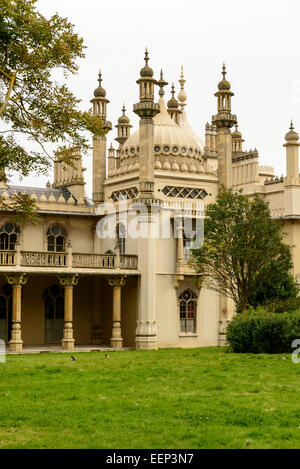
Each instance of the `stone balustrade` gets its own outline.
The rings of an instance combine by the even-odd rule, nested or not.
[[[134,269],[134,270],[138,268],[138,256],[128,255],[121,255],[120,258],[120,268],[128,270]]]
[[[50,252],[26,251],[0,251],[0,268],[8,266],[33,267],[44,267],[70,269],[74,270],[79,269],[104,269],[102,270],[113,269],[137,270],[138,266],[138,257],[134,255],[123,255],[119,256],[114,254],[88,254],[84,253]]]
[[[16,261],[16,252],[14,251],[0,251],[0,265],[8,266],[12,266],[15,265]]]
[[[38,252],[21,252],[21,265],[31,267],[31,266],[38,267],[67,267],[67,253],[60,253]]]
[[[105,255],[91,254],[87,254],[73,253],[73,261],[72,263],[73,267],[82,268],[94,268],[98,269],[100,268],[107,269],[111,269],[115,268],[115,255]]]

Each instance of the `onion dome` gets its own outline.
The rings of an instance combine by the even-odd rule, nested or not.
[[[218,85],[218,89],[221,91],[225,90],[229,91],[231,88],[231,83],[226,80],[226,76],[227,72],[226,71],[226,66],[224,61],[223,65],[223,69],[222,73],[223,75],[223,79]]]
[[[243,138],[242,137],[242,135],[240,131],[238,131],[238,124],[236,124],[235,127],[236,130],[232,133],[232,138],[239,139]]]
[[[285,136],[286,141],[289,142],[297,142],[299,139],[299,135],[294,130],[293,121],[291,121],[290,130]]]
[[[125,109],[125,104],[123,104],[123,106],[122,110],[123,114],[118,120],[118,124],[125,125],[130,123],[130,119],[125,115],[126,107]]]
[[[152,69],[148,66],[149,57],[148,56],[148,51],[146,47],[145,56],[145,65],[140,71],[140,76],[143,78],[148,77],[152,78],[154,73]]]
[[[178,102],[174,96],[175,94],[175,90],[174,83],[172,83],[172,91],[171,89],[172,98],[168,101],[167,105],[169,109],[177,109],[179,107],[179,103]]]
[[[95,97],[100,97],[104,98],[106,96],[106,92],[104,88],[101,85],[102,81],[102,77],[101,70],[99,70],[98,81],[99,82],[99,86],[95,89],[94,94]]]

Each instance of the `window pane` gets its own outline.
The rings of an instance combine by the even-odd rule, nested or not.
[[[194,333],[195,331],[195,326],[194,328],[195,323],[194,320],[192,320],[188,319],[187,322],[187,332],[189,332]]]
[[[62,252],[64,249],[64,238],[61,236],[60,236],[56,238],[56,252]]]
[[[181,332],[185,333],[186,332],[185,327],[185,320],[181,319],[180,322],[180,328]]]

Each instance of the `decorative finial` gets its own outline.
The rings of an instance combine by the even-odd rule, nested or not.
[[[291,120],[290,130],[293,131],[294,131],[294,129],[293,120]]]
[[[178,94],[178,99],[180,103],[181,109],[183,111],[186,105],[185,101],[187,100],[187,96],[184,87],[186,81],[184,78],[183,69],[183,65],[181,65],[181,76],[179,80],[181,90],[180,88],[180,90]]]
[[[225,60],[223,63],[222,72],[223,76],[223,80],[226,80],[226,73],[227,75]]]
[[[175,93],[175,89],[174,82],[172,82],[171,90],[172,98],[174,98]]]
[[[126,111],[125,104],[123,101],[123,105],[122,110],[124,116]]]
[[[157,83],[158,84],[160,88],[159,91],[159,95],[161,98],[163,97],[165,93],[163,89],[164,87],[165,86],[169,84],[163,79],[163,72],[161,68],[160,77],[160,78]]]
[[[99,85],[101,85],[102,79],[101,69],[99,69],[98,80],[99,81]]]
[[[145,60],[147,66],[148,64],[149,58],[148,49],[146,46],[145,51]]]

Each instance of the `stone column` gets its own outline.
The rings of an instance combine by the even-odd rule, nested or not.
[[[107,277],[109,285],[113,287],[113,322],[111,343],[111,347],[115,349],[121,349],[123,346],[123,341],[121,329],[121,287],[125,286],[126,280],[126,276],[118,276],[114,277]]]
[[[218,162],[218,169],[219,181],[220,187],[224,187],[226,189],[230,189],[232,186],[232,138],[230,128],[223,127],[225,128],[219,128],[217,132],[217,140]]]
[[[21,320],[21,302],[22,286],[26,284],[27,280],[26,274],[22,274],[10,275],[6,275],[7,282],[13,286],[13,293],[12,316],[12,324],[11,339],[9,343],[9,348],[10,350],[18,353],[22,352],[23,343],[22,339]]]
[[[138,315],[136,333],[136,348],[142,350],[153,349],[157,349],[157,334],[156,311],[156,239],[152,235],[152,224],[157,225],[157,219],[158,213],[145,213],[140,215],[139,220],[141,233],[147,234],[147,236],[141,235],[138,241],[139,269],[141,273],[139,284],[139,298]]]
[[[60,284],[64,287],[65,296],[64,317],[64,327],[62,343],[62,348],[66,350],[74,350],[74,345],[75,341],[73,335],[73,287],[77,285],[79,280],[78,273],[73,275],[64,275],[58,276]]]
[[[181,226],[176,227],[177,233],[177,271],[181,271],[184,261],[184,254],[183,235],[183,230],[184,230],[183,226],[179,225]]]

